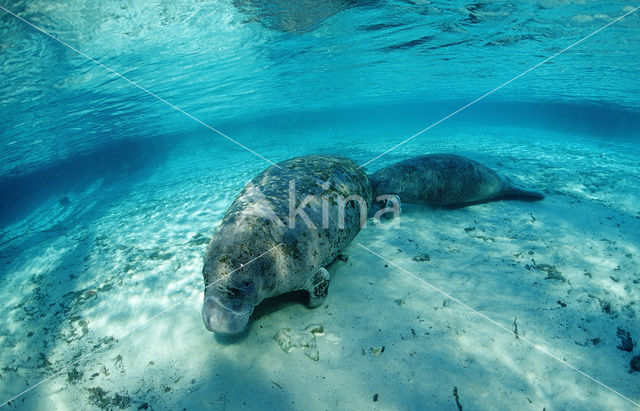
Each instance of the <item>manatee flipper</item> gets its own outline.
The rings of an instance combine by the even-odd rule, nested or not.
[[[509,183],[505,183],[498,195],[496,199],[508,199],[526,201],[536,201],[544,199],[545,197],[543,194],[533,191],[523,189]]]
[[[399,196],[395,194],[384,194],[374,198],[374,202],[372,206],[369,211],[369,216],[379,220],[382,219],[387,220],[393,217],[397,217],[401,215],[402,211],[402,204],[401,200]],[[394,214],[392,216],[384,215],[390,213]]]
[[[513,200],[531,202],[542,200],[546,197],[538,192],[523,189],[509,183],[505,183],[505,184],[496,196],[488,199],[456,204],[449,204],[442,207],[449,210],[454,210],[474,205],[481,204],[491,201],[508,200]]]
[[[398,208],[398,212],[401,213],[401,204],[402,204],[401,200],[399,196],[395,194],[391,194],[388,198],[385,199],[385,205],[384,209],[391,210],[395,210],[394,206]]]
[[[317,307],[323,303],[327,296],[330,279],[330,274],[324,267],[320,267],[309,280],[305,286],[304,289],[309,292],[309,299],[308,306],[311,308]]]

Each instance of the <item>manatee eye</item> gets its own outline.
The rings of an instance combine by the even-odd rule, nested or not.
[[[234,287],[230,288],[229,288],[227,292],[229,297],[232,298],[239,297],[243,292],[242,290]]]
[[[229,297],[238,297],[251,291],[253,287],[251,282],[249,281],[245,281],[241,283],[236,287],[232,287],[228,289],[228,293]]]

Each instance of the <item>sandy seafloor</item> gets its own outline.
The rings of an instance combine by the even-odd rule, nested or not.
[[[506,126],[479,129],[444,127],[431,131],[367,167],[371,170],[415,154],[449,151],[469,156],[548,196],[543,202],[496,202],[455,210],[435,210],[406,206],[400,221],[378,225],[370,223],[343,252],[345,258],[329,266],[332,280],[327,301],[317,309],[307,309],[299,295],[266,302],[257,309],[247,333],[237,340],[224,340],[205,330],[201,318],[202,260],[208,240],[225,211],[244,184],[268,164],[211,136],[176,139],[159,165],[134,172],[124,170],[119,184],[99,180],[81,190],[59,192],[25,219],[3,229],[0,253],[0,347],[0,400],[4,401],[44,379],[48,380],[12,402],[7,409],[202,409],[270,408],[285,409],[458,409],[454,390],[463,409],[634,409],[633,404],[557,360],[561,359],[635,402],[640,401],[640,372],[630,373],[630,358],[640,354],[640,208],[640,150],[635,143],[549,130]],[[286,150],[266,138],[251,148],[274,160],[317,152],[342,154],[362,163],[407,136],[380,131],[347,145],[338,143],[341,132],[327,145],[326,130],[312,132]],[[485,315],[521,337],[508,332],[419,281],[395,264]],[[636,345],[631,353],[620,349],[619,329],[628,331]],[[291,352],[285,352],[273,336],[292,342]],[[524,338],[559,358],[553,358],[529,345]],[[393,265],[363,249],[359,243],[391,261]],[[62,206],[58,200],[66,195],[71,203]]]

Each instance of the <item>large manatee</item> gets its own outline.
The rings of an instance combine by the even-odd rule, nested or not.
[[[244,330],[256,305],[266,298],[297,290],[307,290],[309,294],[309,306],[320,305],[326,296],[329,282],[329,274],[325,268],[356,235],[366,222],[367,210],[371,203],[371,188],[367,175],[349,159],[332,156],[304,156],[290,159],[268,168],[249,183],[231,205],[215,232],[206,252],[203,271],[205,287],[202,315],[206,329],[224,334],[237,334]]]

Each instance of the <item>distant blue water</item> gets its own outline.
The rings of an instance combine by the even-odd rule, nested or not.
[[[339,154],[364,163],[638,6],[617,1],[573,2],[558,0],[513,1],[243,0],[209,2],[0,0],[1,5],[273,162],[311,153]],[[0,337],[6,368],[0,369],[1,402],[56,371],[126,325],[135,324],[139,314],[149,318],[178,297],[198,290],[204,245],[237,192],[269,163],[0,9],[0,291],[8,301]],[[368,172],[412,155],[448,150],[473,157],[545,192],[551,204],[587,204],[598,223],[585,238],[616,238],[616,252],[635,256],[640,181],[633,165],[640,161],[640,9],[367,166]],[[574,269],[578,280],[586,278],[582,271],[604,272],[598,280],[639,272],[631,256],[609,261],[610,248]],[[552,209],[514,210],[524,227],[535,213],[547,228],[538,243],[548,245],[565,238],[569,251],[583,223],[557,228],[564,217],[546,223],[539,214],[555,215]],[[139,393],[159,384],[140,382],[135,406],[149,402],[161,408],[179,406],[181,398]],[[188,339],[202,343],[197,300],[183,309]],[[639,398],[627,369],[604,375],[634,399]],[[602,329],[638,326],[638,319],[620,307],[621,316],[611,318]],[[56,380],[69,396],[59,400],[64,408],[75,395],[66,371]],[[78,364],[82,387],[94,385],[92,365]],[[49,398],[46,389],[23,407],[43,406]],[[612,221],[623,226],[618,238],[601,226]],[[614,339],[605,341],[612,350],[599,358],[618,360]],[[635,284],[618,300],[633,306]],[[87,291],[108,296],[112,303],[83,297]],[[235,349],[216,345],[231,358],[242,358]],[[551,251],[541,257],[561,267]],[[165,337],[174,344],[182,344],[181,335]],[[148,305],[136,302],[141,294],[154,302]],[[391,406],[410,407],[417,404],[408,400]],[[551,289],[552,299],[570,298]],[[115,292],[124,282],[131,294]],[[525,252],[514,248],[499,258]],[[361,356],[357,343],[347,351]],[[626,283],[612,284],[613,295]],[[562,407],[569,403],[537,402]],[[484,215],[471,215],[475,225]],[[362,408],[365,400],[348,404]]]

